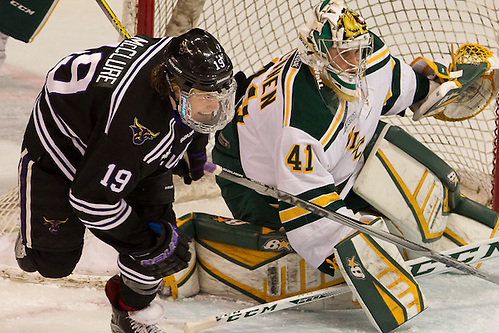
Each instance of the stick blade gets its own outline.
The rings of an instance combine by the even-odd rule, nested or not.
[[[216,318],[208,318],[206,319],[193,322],[186,322],[184,325],[184,333],[193,333],[198,332],[202,330],[214,327],[218,325]]]

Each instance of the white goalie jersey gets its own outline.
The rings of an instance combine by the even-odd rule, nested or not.
[[[353,212],[346,208],[343,199],[350,189],[363,164],[363,151],[373,136],[381,115],[400,113],[413,103],[417,85],[416,75],[410,66],[391,56],[388,49],[380,39],[374,35],[374,52],[369,60],[366,75],[361,83],[364,93],[356,102],[347,102],[338,98],[330,89],[318,83],[309,67],[302,63],[296,50],[273,61],[273,65],[259,72],[251,81],[236,115],[237,131],[239,138],[239,148],[242,167],[248,177],[288,192],[301,198],[346,215],[353,216]],[[354,230],[327,219],[320,218],[302,209],[279,201],[279,215],[293,248],[307,261],[317,267],[332,253],[335,245]]]

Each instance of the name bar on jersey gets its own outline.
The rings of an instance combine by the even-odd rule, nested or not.
[[[105,61],[104,65],[98,74],[96,81],[99,85],[99,86],[110,87],[117,81],[125,70],[142,52],[145,47],[150,41],[142,37],[135,36],[122,41],[108,57]]]

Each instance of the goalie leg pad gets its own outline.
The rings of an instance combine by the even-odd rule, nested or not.
[[[163,296],[170,296],[174,299],[180,299],[197,295],[200,290],[199,278],[197,264],[195,241],[191,241],[189,244],[189,250],[191,254],[191,258],[188,263],[188,267],[174,274],[163,278],[163,285],[160,294]]]
[[[381,131],[379,138],[375,144],[353,187],[353,191],[365,200],[391,221],[387,224],[391,232],[424,246],[431,247],[434,242],[440,239],[446,227],[446,219],[443,215],[443,208],[446,203],[445,193],[448,185],[443,183],[441,177],[456,173],[440,159],[420,143],[398,127],[392,126],[385,126]],[[426,157],[427,159],[424,164],[420,160]]]
[[[499,217],[497,213],[489,208],[469,199],[469,198],[462,196],[456,208],[447,217],[447,226],[444,233],[444,237],[436,243],[436,250],[441,252],[455,247],[469,244],[496,237],[498,235],[499,223]]]
[[[342,274],[357,299],[368,316],[372,324],[381,332],[389,332],[418,314],[425,309],[425,301],[421,289],[409,271],[395,245],[379,240],[374,240],[371,236],[356,232],[335,246],[334,256]],[[379,227],[386,229],[383,219],[379,218],[374,221]]]
[[[436,251],[441,251],[495,237],[498,227],[498,214],[490,209],[460,194],[458,177],[455,171],[436,155],[400,128],[387,125],[378,129],[380,133],[377,140],[373,145],[368,158],[353,187],[353,191],[386,217],[387,226],[391,232]],[[418,257],[417,253],[404,251],[405,258],[412,259]]]

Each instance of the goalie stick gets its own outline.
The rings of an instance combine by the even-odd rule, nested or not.
[[[340,295],[349,292],[350,288],[345,285],[334,286],[279,300],[216,316],[192,322],[188,322],[184,324],[184,333],[191,333],[243,319],[253,318],[253,317],[286,309]],[[469,264],[481,262],[499,256],[499,238],[494,238],[483,241],[452,249],[442,252],[446,255],[458,260]],[[405,262],[415,277],[424,277],[446,272],[452,269],[452,268],[434,260],[422,257]]]
[[[311,202],[301,199],[291,194],[256,181],[212,163],[207,162],[205,165],[205,170],[230,181],[255,190],[266,195],[268,195],[295,206],[299,207],[319,216],[327,218],[344,225],[348,226],[361,232],[413,251],[466,273],[493,283],[499,286],[499,276],[478,269],[444,254],[435,251],[431,249],[408,240],[376,228],[370,225],[363,224],[356,220],[333,211],[328,210]]]

